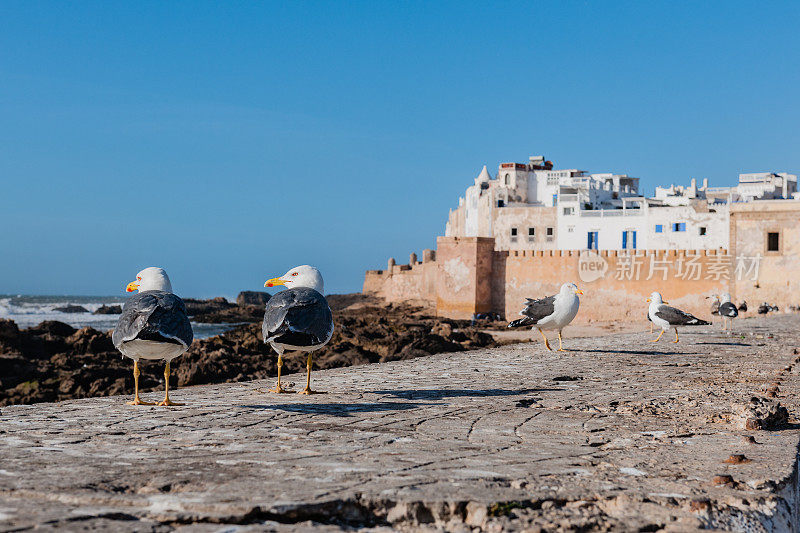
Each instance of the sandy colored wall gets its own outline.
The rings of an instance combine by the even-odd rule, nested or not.
[[[534,249],[538,250],[553,249],[557,248],[557,220],[555,207],[541,207],[532,209],[528,207],[505,207],[494,210],[495,249],[500,250],[511,250]],[[535,228],[535,235],[532,243],[528,238],[528,229],[531,227]],[[549,227],[553,228],[553,236],[548,241],[545,230]],[[512,242],[511,227],[517,228],[516,242]]]
[[[363,288],[363,293],[377,296],[383,298],[388,302],[418,302],[433,305],[436,299],[436,288],[437,266],[435,261],[430,261],[404,265],[393,265],[385,270],[372,270],[366,272]]]
[[[526,298],[538,298],[555,294],[564,282],[573,282],[586,293],[581,298],[581,306],[577,321],[620,320],[646,321],[647,297],[654,291],[661,292],[666,301],[701,318],[709,319],[710,302],[704,297],[727,291],[730,283],[731,261],[724,250],[718,254],[713,251],[640,251],[640,255],[632,257],[616,251],[603,251],[597,254],[575,251],[514,251],[495,254],[494,264],[504,269],[504,282],[493,284],[493,306],[509,320],[517,316]]]
[[[492,307],[492,292],[491,287],[494,247],[494,238],[472,237],[458,238],[454,237],[438,237],[437,245],[436,315],[460,319],[469,319],[476,313],[490,311]]]
[[[800,201],[776,201],[770,201],[733,204],[731,211],[731,242],[737,256],[748,258],[760,256],[757,270],[746,271],[753,261],[742,261],[743,276],[737,276],[732,292],[736,301],[746,300],[750,308],[754,309],[762,302],[767,302],[786,310],[789,305],[800,305]],[[778,232],[780,236],[780,252],[767,252],[767,232]]]

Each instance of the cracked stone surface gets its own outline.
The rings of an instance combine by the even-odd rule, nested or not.
[[[312,396],[267,394],[271,381],[193,387],[174,391],[173,400],[188,404],[173,409],[125,406],[126,396],[2,408],[0,415],[0,530],[47,530],[196,531],[335,530],[345,527],[368,527],[376,530],[442,528],[458,531],[475,529],[685,531],[708,527],[754,531],[787,531],[797,519],[798,381],[800,341],[797,315],[737,320],[737,335],[724,335],[714,326],[683,330],[680,344],[647,342],[654,336],[644,333],[566,340],[570,352],[547,352],[541,344],[527,344],[316,372],[313,386],[327,393]],[[769,398],[789,410],[789,423],[770,431],[745,429],[739,419],[754,397]],[[303,376],[295,373],[284,380],[302,386]]]

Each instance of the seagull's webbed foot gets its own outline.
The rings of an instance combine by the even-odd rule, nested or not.
[[[298,391],[298,394],[307,395],[317,394],[321,394],[321,392],[312,390],[311,389],[307,387],[300,391]]]
[[[156,404],[158,406],[183,406],[186,404],[182,403],[178,403],[172,402],[169,398],[165,398],[165,399],[161,401]]]
[[[273,393],[278,393],[278,394],[282,393],[286,393],[291,392],[281,387],[278,383],[275,388],[269,389],[268,392]]]
[[[149,406],[156,405],[156,404],[152,402],[148,402],[144,401],[137,397],[134,400],[126,402],[127,405],[151,405]]]

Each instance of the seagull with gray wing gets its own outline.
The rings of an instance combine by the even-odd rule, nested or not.
[[[674,343],[679,342],[677,326],[700,325],[708,325],[710,323],[697,318],[690,314],[673,307],[667,306],[659,292],[653,292],[647,300],[649,303],[648,316],[655,325],[661,327],[662,331],[652,342],[658,342],[665,331],[671,328],[675,331],[675,338]]]
[[[323,279],[318,269],[306,264],[292,269],[280,277],[270,279],[263,285],[267,287],[282,286],[287,288],[271,297],[266,305],[262,328],[263,341],[270,344],[278,354],[277,375],[277,385],[270,392],[280,393],[288,392],[281,387],[280,382],[284,351],[299,351],[308,352],[306,388],[299,394],[312,394],[310,383],[312,364],[312,352],[321,348],[329,342],[335,329],[331,310],[323,294]]]
[[[129,405],[154,405],[140,399],[138,386],[140,374],[139,359],[158,360],[166,361],[164,374],[165,380],[165,399],[156,405],[163,406],[181,405],[170,401],[169,394],[170,361],[187,351],[193,339],[193,333],[183,300],[172,293],[171,283],[164,269],[156,267],[149,267],[139,272],[135,281],[128,284],[126,290],[130,292],[139,291],[124,304],[120,317],[112,335],[113,344],[121,353],[134,361],[135,398]]]
[[[539,331],[543,338],[547,349],[552,351],[547,338],[542,330],[558,330],[559,351],[564,351],[562,343],[562,330],[576,317],[580,304],[578,296],[584,294],[574,283],[566,283],[561,286],[559,294],[540,299],[526,299],[525,307],[520,313],[523,317],[508,324],[508,328],[527,326],[531,326]]]
[[[731,303],[731,297],[729,293],[725,293],[721,297],[720,303],[718,311],[723,321],[723,331],[730,331],[732,328],[732,323],[734,318],[738,317],[738,310],[735,304]]]

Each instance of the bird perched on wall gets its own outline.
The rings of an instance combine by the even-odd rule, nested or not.
[[[165,399],[157,404],[161,406],[181,405],[170,401],[169,392],[170,363],[175,358],[187,351],[193,339],[193,333],[183,300],[172,293],[171,283],[165,271],[157,267],[149,267],[138,273],[135,281],[128,284],[126,290],[130,292],[139,291],[124,304],[120,317],[112,335],[113,344],[121,353],[134,361],[135,398],[129,405],[153,405],[140,399],[138,385],[140,373],[139,366],[139,359],[160,360],[166,361],[164,374],[165,380]]]
[[[757,312],[759,313],[757,314],[766,314],[771,310],[769,305],[765,302],[763,302],[759,307]]]
[[[746,301],[742,301],[738,308],[738,311],[745,312],[748,310],[747,303]]]
[[[662,298],[661,294],[654,291],[646,301],[650,303],[648,311],[648,315],[655,325],[662,328],[661,334],[651,342],[658,342],[665,331],[671,328],[675,331],[675,338],[674,343],[679,342],[677,326],[700,325],[709,325],[710,323],[697,318],[690,314],[670,306],[666,305]]]
[[[508,324],[509,328],[514,327],[531,326],[539,331],[543,338],[547,349],[552,351],[547,338],[542,330],[557,330],[559,342],[559,351],[564,351],[562,341],[562,330],[574,319],[577,314],[580,304],[578,294],[582,295],[583,291],[579,290],[574,283],[563,283],[558,294],[540,299],[526,299],[525,307],[520,313],[523,317]]]
[[[723,322],[723,332],[731,328],[732,328],[732,320],[738,316],[738,309],[731,301],[731,297],[729,293],[724,293],[721,298],[721,302],[719,308],[719,314],[722,318]]]
[[[270,279],[263,285],[267,287],[284,286],[286,289],[271,297],[266,305],[262,328],[263,341],[270,344],[278,354],[277,374],[277,385],[270,392],[280,393],[287,392],[281,386],[280,380],[283,361],[282,356],[284,352],[293,350],[307,352],[307,372],[306,387],[299,394],[312,394],[310,383],[312,364],[312,352],[322,347],[329,342],[333,333],[334,325],[331,310],[323,294],[323,279],[318,269],[303,264],[292,269],[280,277]]]
[[[718,295],[713,295],[713,299],[712,302],[711,307],[711,311],[710,311],[712,315],[719,315],[720,299]],[[706,297],[706,299],[712,298],[712,297],[708,296],[710,297]]]

